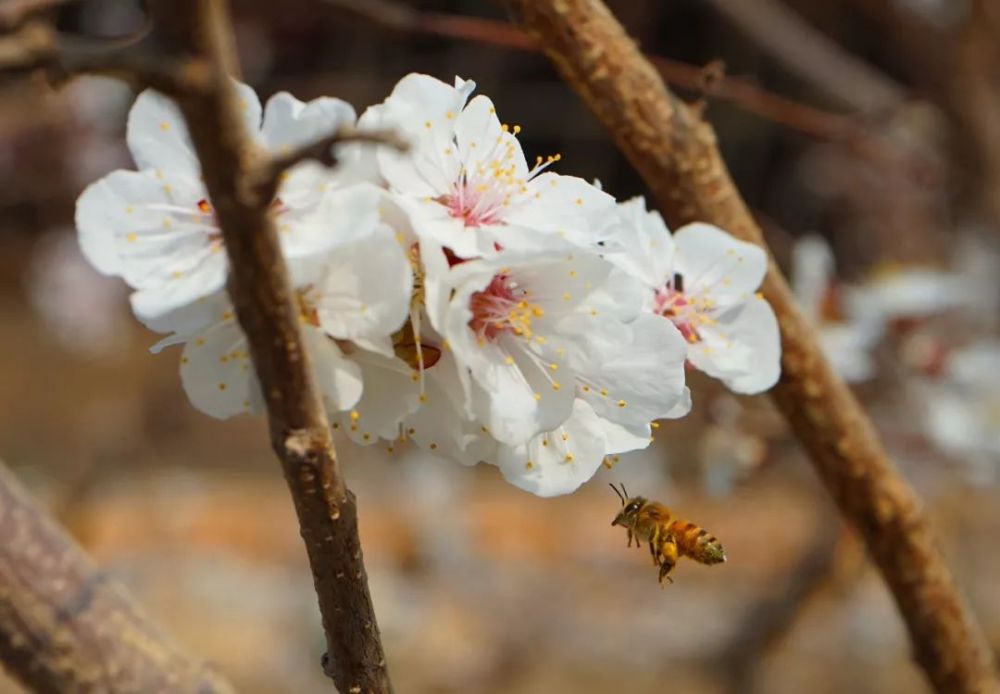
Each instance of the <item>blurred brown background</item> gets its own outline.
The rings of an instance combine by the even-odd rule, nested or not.
[[[662,424],[652,450],[625,458],[569,498],[538,499],[504,484],[496,469],[366,451],[344,453],[346,473],[360,500],[362,535],[392,674],[399,692],[912,692],[925,690],[889,596],[846,532],[766,398],[738,399],[692,375],[695,409],[688,419]],[[703,99],[738,184],[764,224],[778,259],[790,272],[796,238],[816,233],[831,244],[839,273],[834,281],[873,303],[885,277],[914,270],[963,281],[957,300],[935,306],[933,282],[900,288],[908,308],[891,311],[885,334],[871,348],[875,376],[857,386],[898,462],[926,500],[952,566],[996,648],[1000,650],[1000,405],[995,387],[973,389],[948,366],[964,349],[997,341],[1000,207],[1000,5],[990,0],[619,0],[609,3],[646,51],[697,67],[722,59],[726,77],[710,69],[703,90],[681,89],[690,99]],[[132,95],[116,83],[86,78],[54,93],[36,80],[3,84],[0,114],[0,455],[104,566],[129,585],[158,623],[248,692],[327,692],[318,664],[323,644],[312,586],[286,490],[260,419],[210,420],[188,406],[177,376],[177,353],[148,354],[156,338],[129,317],[126,287],[92,272],[75,250],[73,201],[86,184],[112,169],[131,166],[124,144],[124,119]],[[597,179],[621,200],[644,191],[600,127],[538,54],[441,34],[483,31],[482,24],[445,24],[435,12],[504,21],[500,6],[469,0],[408,2],[403,30],[365,17],[377,4],[306,0],[233,2],[244,77],[263,97],[284,89],[303,99],[332,94],[363,108],[384,98],[398,79],[409,71],[474,79],[508,122],[520,124],[527,155],[562,153],[559,172]],[[609,525],[618,504],[608,481],[670,504],[723,539],[730,562],[712,569],[682,562],[673,584],[661,592],[646,553],[626,550],[624,532]],[[142,21],[137,2],[90,0],[66,11],[62,28],[92,36],[125,35]],[[985,383],[995,383],[1000,364],[988,358],[978,366]],[[763,118],[761,102],[777,94],[784,98]],[[841,320],[825,303],[818,320]],[[0,692],[18,690],[0,676]]]

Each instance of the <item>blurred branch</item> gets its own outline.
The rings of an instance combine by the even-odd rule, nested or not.
[[[856,118],[819,109],[770,92],[745,79],[725,75],[717,63],[705,68],[658,56],[647,55],[662,77],[669,84],[730,103],[757,116],[824,141],[844,143],[873,158],[895,162],[899,159],[893,145],[869,130]],[[498,46],[521,51],[538,51],[538,45],[534,39],[518,28],[506,23],[488,19],[421,11],[396,0],[324,0],[328,4],[392,32],[423,34]]]
[[[735,635],[722,654],[721,671],[728,681],[729,689],[733,693],[749,694],[755,690],[754,674],[762,659],[789,633],[814,597],[832,581],[838,549],[845,537],[838,524],[831,523],[829,527],[820,531],[814,541],[790,570],[785,580],[752,608],[736,629]],[[715,670],[720,670],[716,662]]]
[[[231,265],[228,288],[240,324],[246,334],[267,406],[272,446],[280,459],[296,509],[317,592],[327,644],[324,666],[340,692],[389,692],[390,683],[368,587],[357,525],[357,509],[354,495],[347,489],[333,446],[327,418],[314,378],[310,356],[303,344],[294,297],[270,210],[272,200],[255,184],[274,176],[276,163],[251,142],[231,77],[236,67],[228,6],[220,0],[159,0],[150,4],[158,26],[185,52],[200,57],[209,67],[206,89],[178,93],[175,98],[185,118],[222,234]],[[284,161],[292,164],[302,156]],[[312,154],[307,147],[300,155]]]
[[[999,689],[995,666],[985,638],[955,584],[938,549],[920,501],[887,456],[870,420],[843,381],[832,370],[815,338],[814,328],[802,316],[784,277],[772,260],[762,290],[778,317],[782,336],[782,377],[771,393],[843,514],[863,535],[868,549],[891,590],[909,630],[915,656],[936,690],[944,692],[993,692]],[[561,74],[597,116],[653,192],[670,226],[696,221],[714,223],[742,239],[766,247],[760,229],[736,189],[717,148],[714,130],[669,90],[601,0],[508,0],[529,33],[534,36]]]
[[[30,690],[41,692],[103,692],[177,691],[213,693],[232,692],[230,685],[203,663],[191,659],[161,634],[147,619],[121,585],[95,566],[76,543],[37,507],[7,468],[0,462],[0,659],[9,673]]]
[[[0,72],[7,76],[23,74],[37,70],[45,70],[50,78],[58,82],[84,73],[119,78],[140,88],[153,87],[168,94],[199,88],[203,81],[204,68],[198,61],[184,60],[171,60],[149,53],[141,47],[132,45],[137,36],[81,42],[68,40],[57,32],[50,23],[39,19],[30,21],[8,33],[0,35]]]
[[[902,102],[906,96],[903,88],[858,58],[848,53],[779,0],[708,0],[718,12],[726,17],[761,49],[783,63],[791,71],[824,93],[827,97],[862,113],[890,110]]]
[[[9,32],[17,29],[29,20],[50,11],[79,0],[5,0],[0,7],[0,32]]]

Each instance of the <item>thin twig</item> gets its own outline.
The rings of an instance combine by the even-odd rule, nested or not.
[[[255,184],[263,198],[271,199],[276,191],[283,173],[297,164],[307,160],[314,160],[325,166],[332,167],[337,164],[337,158],[333,146],[351,143],[364,143],[387,147],[403,152],[408,151],[409,143],[393,130],[360,130],[352,126],[343,126],[335,132],[319,138],[288,152],[274,155],[256,169],[257,174],[261,179]]]
[[[312,372],[311,359],[303,344],[294,296],[270,211],[271,201],[255,184],[274,172],[272,161],[251,142],[231,78],[236,66],[227,4],[220,0],[156,0],[150,4],[158,27],[185,52],[202,58],[210,67],[208,90],[178,94],[176,100],[186,120],[222,234],[231,267],[228,288],[238,320],[247,337],[255,368],[267,406],[272,446],[279,458],[295,505],[316,588],[327,645],[324,668],[340,692],[389,692],[390,683],[368,587],[357,525],[357,508],[354,495],[347,489],[333,446],[327,418]]]
[[[232,687],[210,668],[181,652],[145,618],[133,600],[119,583],[98,569],[62,528],[37,507],[6,467],[0,462],[0,660],[8,672],[30,690],[40,692],[142,692],[169,691],[231,693]]]
[[[870,554],[882,573],[908,627],[915,657],[938,692],[1000,692],[994,661],[987,642],[943,561],[920,501],[888,457],[869,418],[824,357],[809,322],[802,316],[784,277],[772,260],[762,290],[778,317],[782,339],[782,377],[771,393],[842,513],[863,536]],[[760,229],[736,189],[718,151],[714,130],[698,114],[667,90],[656,71],[600,0],[508,0],[528,32],[534,36],[561,74],[597,116],[653,192],[668,222],[675,227],[691,221],[710,222],[766,249]]]
[[[647,55],[664,80],[672,85],[730,103],[759,117],[820,140],[848,144],[863,154],[882,161],[897,163],[900,157],[891,143],[870,130],[856,117],[823,110],[768,91],[748,80],[656,55]],[[522,51],[539,51],[539,46],[533,38],[518,28],[504,22],[483,18],[421,11],[396,0],[325,0],[327,4],[352,14],[389,31],[423,34],[502,47]]]
[[[785,4],[776,0],[708,0],[718,12],[727,18],[762,50],[782,62],[785,67],[818,89],[830,99],[861,113],[883,112],[899,106],[907,98],[905,89],[860,59],[845,51],[823,33],[812,26]]]

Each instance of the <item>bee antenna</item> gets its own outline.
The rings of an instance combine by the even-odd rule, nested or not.
[[[621,483],[621,485],[622,491],[625,496],[626,499],[630,497],[629,496],[626,491],[623,483]]]
[[[621,492],[617,489],[613,483],[609,484],[609,485],[620,499],[621,499],[623,507],[625,504],[625,497],[623,497]]]

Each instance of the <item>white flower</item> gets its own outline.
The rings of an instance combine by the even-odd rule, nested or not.
[[[851,288],[845,292],[845,301],[848,311],[855,316],[886,322],[898,319],[922,318],[957,308],[967,303],[971,293],[965,278],[946,271],[925,267],[902,267],[890,266],[876,271],[867,282],[860,286]]]
[[[780,339],[777,322],[770,305],[755,293],[763,280],[767,267],[767,254],[758,246],[740,241],[714,226],[698,223],[686,225],[671,235],[658,213],[645,211],[645,202],[638,198],[619,205],[621,225],[613,244],[609,244],[607,257],[639,280],[649,289],[644,302],[650,310],[671,320],[689,343],[688,360],[697,368],[720,380],[737,393],[759,393],[773,386],[780,374]]]
[[[141,319],[153,320],[222,288],[228,268],[221,237],[183,117],[173,101],[149,89],[139,95],[128,116],[127,141],[139,171],[117,170],[87,188],[77,202],[76,221],[81,247],[86,257],[101,273],[121,276],[134,288],[133,307]],[[261,106],[252,88],[237,84],[247,129],[261,146],[276,152],[303,144],[355,120],[353,108],[338,99],[322,98],[305,105],[284,92],[270,99],[261,119]],[[306,163],[289,171],[273,204],[285,252],[291,257],[310,254],[325,243],[326,223],[316,211],[327,188],[354,181],[357,177],[349,164],[330,174],[316,163]]]
[[[595,244],[613,221],[614,199],[582,179],[543,171],[560,157],[538,158],[534,166],[529,168],[516,136],[521,128],[502,125],[489,98],[480,95],[465,104],[475,85],[458,77],[454,87],[426,75],[410,74],[401,80],[384,103],[371,108],[361,117],[361,124],[400,129],[414,143],[410,151],[403,155],[381,148],[376,154],[380,173],[413,215],[415,229],[421,240],[433,240],[465,258],[494,254],[499,249],[530,249],[540,235],[558,235],[585,247]]]
[[[450,300],[438,327],[454,354],[470,411],[500,443],[518,446],[540,433],[555,430],[571,416],[576,398],[586,401],[597,415],[632,431],[647,431],[650,420],[677,415],[688,398],[683,369],[685,346],[682,336],[668,323],[647,314],[638,316],[641,288],[600,257],[568,246],[544,253],[520,254],[505,252],[493,258],[470,260],[449,270]]]
[[[869,380],[877,373],[872,351],[883,334],[884,323],[881,317],[868,312],[857,315],[850,314],[847,307],[841,305],[840,294],[834,281],[834,259],[828,244],[819,236],[806,236],[796,242],[793,248],[791,284],[803,314],[817,327],[819,340],[824,353],[836,372],[846,381],[853,383]]]
[[[394,359],[390,335],[402,325],[408,313],[412,283],[410,263],[395,237],[396,232],[380,219],[379,208],[384,193],[364,183],[329,194],[321,207],[328,215],[328,249],[322,254],[291,263],[303,338],[312,359],[318,386],[331,413],[351,409],[360,401],[364,376],[377,374],[377,366]],[[246,338],[235,319],[231,305],[223,290],[148,322],[151,328],[173,333],[153,350],[172,344],[185,343],[181,363],[181,382],[196,408],[220,419],[261,409],[262,399],[252,366]],[[374,377],[364,386],[378,392],[378,380]],[[385,416],[387,410],[376,406],[375,411]]]
[[[938,380],[920,384],[920,399],[925,411],[927,431],[934,442],[945,453],[958,457],[966,466],[974,481],[993,485],[1000,477],[1000,341],[984,339],[973,343],[951,354],[944,365],[944,372]]]

